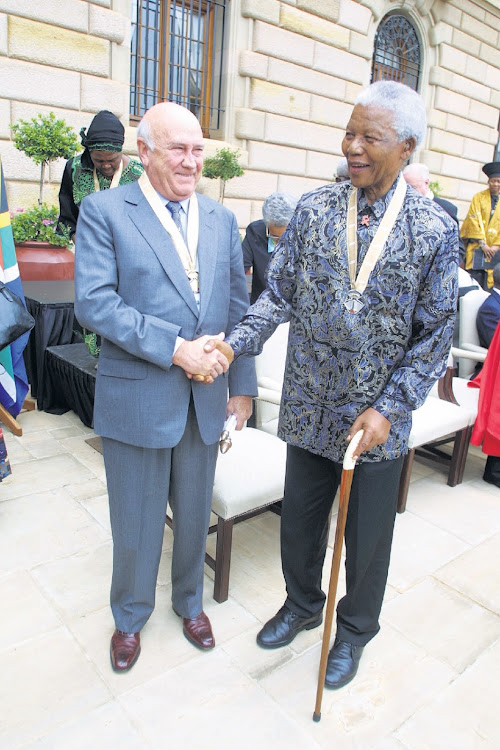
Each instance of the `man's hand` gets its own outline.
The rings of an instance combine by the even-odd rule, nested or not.
[[[490,246],[486,244],[484,244],[482,248],[482,250],[485,256],[488,261],[492,259],[496,252],[497,247],[496,249],[494,246]]]
[[[226,410],[226,418],[232,413],[237,417],[237,425],[235,429],[238,431],[242,429],[245,423],[250,417],[252,413],[252,397],[243,395],[239,396],[234,396],[229,398]]]
[[[230,365],[234,359],[234,353],[229,344],[222,340],[223,334],[219,334],[216,338],[212,337],[204,344],[204,350],[207,354],[217,350],[223,354]],[[209,384],[213,382],[213,378],[203,376],[202,374],[195,374],[192,378],[198,382],[202,382],[206,384]]]
[[[359,429],[365,431],[358,445],[353,458],[356,462],[362,452],[367,451],[379,444],[386,442],[390,431],[391,423],[381,414],[373,408],[369,408],[357,417],[350,430],[347,439],[349,442]]]
[[[197,379],[201,378],[204,383],[208,384],[212,383],[217,376],[228,370],[229,366],[229,362],[226,356],[217,348],[216,343],[222,343],[225,335],[222,331],[217,336],[207,335],[193,341],[185,341],[179,346],[172,359],[173,364],[180,366],[186,373],[189,378]],[[210,341],[210,346],[206,346]]]

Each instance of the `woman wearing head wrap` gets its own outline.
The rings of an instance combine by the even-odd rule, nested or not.
[[[482,171],[488,178],[488,185],[487,189],[478,193],[473,196],[468,213],[462,225],[461,236],[466,242],[466,248],[465,267],[471,274],[485,289],[493,287],[493,278],[492,269],[500,257],[498,254],[494,260],[493,259],[500,248],[500,162],[492,162],[483,166]]]
[[[67,226],[73,239],[75,234],[80,204],[84,197],[91,193],[136,181],[143,172],[143,166],[139,162],[122,153],[124,138],[124,126],[111,111],[102,110],[94,118],[85,134],[85,127],[80,130],[81,141],[85,151],[66,162],[59,194],[60,211],[59,223]]]

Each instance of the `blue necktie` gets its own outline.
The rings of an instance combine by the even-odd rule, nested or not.
[[[172,216],[173,220],[181,235],[185,242],[186,238],[180,217],[180,212],[182,208],[179,202],[169,201],[166,205]]]

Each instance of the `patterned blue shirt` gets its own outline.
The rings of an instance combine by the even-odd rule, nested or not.
[[[392,422],[387,442],[360,456],[360,461],[390,460],[406,453],[411,423],[411,411],[421,406],[436,379],[443,374],[452,340],[457,296],[458,239],[456,223],[436,205],[408,186],[405,200],[384,249],[371,274],[363,295],[364,307],[357,313],[349,313],[344,303],[350,288],[347,255],[347,208],[352,185],[348,182],[321,187],[303,196],[269,264],[267,288],[227,338],[236,355],[261,353],[263,344],[281,322],[291,321],[278,433],[286,442],[341,463],[344,457],[347,433],[358,415],[371,406]],[[387,194],[369,206],[362,190],[358,190],[358,268],[394,193],[396,182]],[[360,223],[366,213],[370,217],[368,227]]]

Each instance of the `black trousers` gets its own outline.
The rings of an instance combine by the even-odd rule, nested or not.
[[[345,532],[347,593],[339,602],[337,608],[337,637],[352,644],[365,645],[379,630],[379,617],[387,579],[397,502],[399,483],[404,457],[389,461],[357,464],[354,471]],[[341,477],[343,465],[293,446],[288,446],[285,488],[281,520],[281,544],[282,564],[287,590],[287,606],[298,615],[306,617],[318,613],[323,607],[326,597],[321,587],[321,578],[328,537],[328,518]]]

